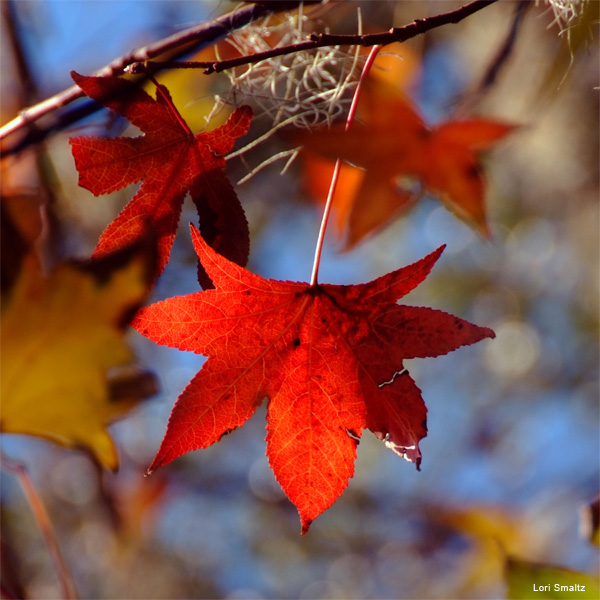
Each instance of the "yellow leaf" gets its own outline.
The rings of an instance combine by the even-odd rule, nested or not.
[[[2,347],[1,362],[2,432],[40,436],[68,447],[87,447],[106,468],[115,469],[119,462],[114,444],[106,430],[108,424],[131,408],[142,397],[129,395],[122,401],[111,397],[108,370],[129,364],[133,357],[123,338],[123,329],[147,294],[151,268],[149,253],[138,244],[103,260],[85,264],[62,263],[46,278],[32,255],[26,257],[19,277],[8,299],[4,301],[1,319]]]
[[[233,107],[226,104],[210,118],[210,126],[207,120],[215,105],[215,94],[227,88],[227,76],[223,73],[207,76],[202,73],[202,69],[189,70],[185,69],[168,69],[156,75],[158,82],[167,87],[171,95],[175,99],[180,113],[192,131],[203,131],[208,128],[213,129],[224,124],[233,111]],[[188,61],[211,62],[223,59],[229,59],[240,55],[229,42],[222,40],[213,45],[207,46],[189,57]],[[150,95],[155,95],[155,85],[149,81],[143,86]]]

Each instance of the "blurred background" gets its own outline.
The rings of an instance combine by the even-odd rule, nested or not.
[[[420,473],[365,431],[359,448],[355,475],[342,497],[301,537],[298,515],[276,483],[265,456],[265,408],[216,446],[184,456],[147,478],[142,476],[158,448],[174,401],[203,363],[202,356],[157,346],[130,330],[128,338],[142,366],[155,372],[161,390],[109,428],[119,450],[121,465],[117,474],[103,473],[86,453],[65,449],[32,437],[3,435],[2,453],[24,463],[48,507],[60,545],[82,598],[497,598],[506,595],[504,571],[506,556],[598,574],[598,550],[582,532],[582,514],[599,492],[598,335],[598,84],[597,4],[571,23],[545,3],[500,2],[455,25],[443,27],[394,49],[406,91],[429,124],[475,113],[521,125],[484,158],[488,213],[493,239],[486,242],[432,198],[424,198],[411,212],[344,254],[334,231],[329,233],[323,255],[319,280],[334,283],[362,283],[416,260],[445,242],[448,247],[429,278],[403,302],[441,309],[495,330],[498,337],[439,358],[408,361],[430,412]],[[225,1],[28,1],[2,5],[2,125],[20,108],[71,86],[69,70],[88,74],[133,49],[235,8]],[[320,219],[319,203],[307,193],[300,159],[281,176],[282,161],[266,166],[237,189],[252,229],[250,269],[266,277],[308,281]],[[133,194],[132,187],[100,199],[79,187],[67,137],[75,135],[135,135],[125,122],[104,110],[10,159],[2,168],[23,169],[33,151],[41,153],[36,211],[50,200],[60,236],[54,251],[59,258],[90,256],[103,229]],[[38,528],[15,476],[2,470],[2,539],[29,598],[60,598],[60,590]],[[309,29],[338,32],[381,31],[461,6],[453,1],[394,2],[331,2],[304,25]],[[224,75],[207,77],[200,71],[178,71],[160,75],[193,130],[204,128],[216,94],[226,97],[231,81]],[[196,220],[193,205],[186,203],[172,257],[149,301],[197,291],[195,258],[189,239],[188,222]],[[258,148],[230,161],[227,170],[236,181],[266,158],[290,147],[285,138],[273,136]],[[258,102],[254,137],[273,126],[273,112]],[[480,85],[495,63],[500,65],[491,84]],[[7,42],[9,28],[18,40],[22,56]],[[282,15],[269,22],[280,33],[288,17]]]

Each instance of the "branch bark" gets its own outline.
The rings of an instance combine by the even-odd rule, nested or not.
[[[338,35],[326,33],[310,35],[306,41],[294,44],[274,48],[269,50],[227,60],[210,62],[193,61],[147,62],[143,65],[132,65],[132,72],[142,72],[145,68],[152,71],[167,68],[202,68],[207,75],[239,66],[255,63],[275,57],[318,48],[326,46],[384,46],[394,42],[403,42],[441,26],[449,24],[455,24],[478,11],[498,1],[499,0],[476,0],[453,11],[417,20],[405,26],[391,28],[388,32],[360,35]]]
[[[180,56],[203,44],[208,44],[276,9],[280,3],[258,2],[228,14],[209,23],[196,26],[120,57],[93,74],[97,76],[108,76],[148,69],[153,72],[168,68],[204,68],[206,74],[222,71],[237,66],[258,62],[268,58],[326,46],[349,45],[371,46],[402,42],[444,25],[457,23],[499,0],[475,0],[456,10],[422,19],[418,19],[408,25],[393,28],[386,32],[362,35],[313,34],[304,42],[229,60],[207,63],[197,62],[151,61],[156,57],[171,51],[175,52],[174,57]],[[84,95],[78,86],[73,86],[58,94],[22,111],[19,116],[0,128],[0,140],[38,120],[42,117],[66,106]],[[3,155],[13,154],[44,137],[58,126],[54,124],[38,131],[34,139],[26,138],[11,148],[1,150]],[[65,115],[58,128],[62,128],[99,108],[94,102]]]
[[[136,50],[115,60],[91,75],[98,76],[111,76],[123,74],[127,67],[135,63],[145,62],[168,52],[174,52],[174,57],[180,56],[204,44],[211,43],[233,31],[242,27],[273,10],[267,3],[256,3],[231,12],[208,23],[200,24]],[[47,115],[66,106],[76,100],[85,96],[79,87],[75,85],[35,105],[21,111],[19,116],[0,128],[0,140]],[[11,154],[11,150],[7,150],[2,154]]]

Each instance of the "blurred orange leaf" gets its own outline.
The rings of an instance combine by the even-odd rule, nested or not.
[[[368,235],[411,207],[425,190],[436,194],[448,209],[483,235],[489,237],[484,200],[485,187],[479,153],[492,146],[514,129],[513,125],[481,118],[462,121],[448,121],[434,128],[427,127],[413,105],[384,79],[366,80],[360,106],[360,119],[345,134],[341,125],[309,134],[300,134],[295,138],[311,153],[306,157],[307,183],[310,191],[317,197],[324,197],[323,190],[328,187],[327,168],[314,155],[333,160],[339,157],[350,163],[342,174],[335,201],[340,232],[346,232],[346,248],[352,247]],[[363,175],[352,174],[356,166],[364,169]],[[415,182],[420,189],[415,191]]]

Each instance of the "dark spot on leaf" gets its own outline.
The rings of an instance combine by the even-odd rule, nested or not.
[[[466,174],[468,178],[479,179],[482,174],[482,170],[480,166],[477,164],[472,164],[474,165],[470,165],[466,171]]]
[[[300,339],[298,337],[293,340],[293,342],[294,346],[298,347],[300,344]]]
[[[307,295],[315,297],[324,293],[323,287],[317,284],[306,289],[304,293],[309,294]]]
[[[246,295],[251,295],[251,292],[248,290],[245,291]]]

